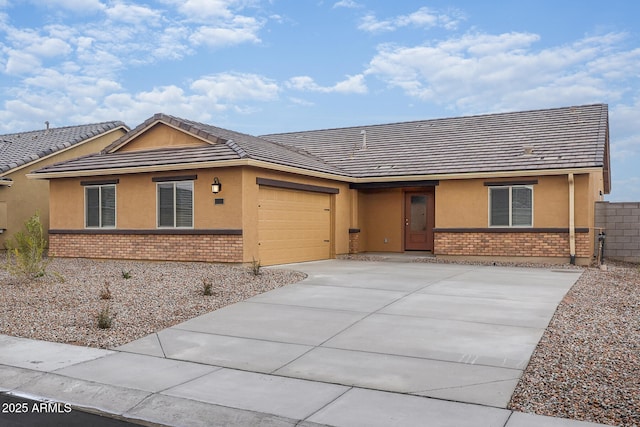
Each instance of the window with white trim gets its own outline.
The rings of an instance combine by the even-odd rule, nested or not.
[[[157,183],[157,226],[160,228],[193,228],[193,181],[179,181],[177,182],[161,182]]]
[[[114,228],[116,225],[116,186],[111,184],[109,185],[94,185],[85,187],[85,228]]]
[[[533,227],[533,187],[529,186],[493,186],[489,188],[489,225],[493,227]]]

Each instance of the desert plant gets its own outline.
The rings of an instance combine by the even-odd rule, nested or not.
[[[100,298],[100,299],[107,300],[111,299],[113,297],[112,296],[108,282],[105,282],[105,284],[103,288],[101,289],[99,294]]]
[[[122,270],[121,273],[123,278],[126,279],[130,279],[132,277],[131,272],[132,271],[128,271]]]
[[[203,295],[206,296],[212,296],[213,294],[213,286],[211,281],[206,279],[202,279],[203,284],[202,291]]]
[[[251,270],[255,277],[261,274],[261,265],[260,261],[253,258],[251,266]]]
[[[7,251],[7,259],[6,268],[12,275],[28,279],[32,279],[44,276],[50,260],[44,257],[47,243],[44,237],[42,224],[38,212],[37,212],[25,222],[22,230],[14,234],[12,238],[6,243]]]
[[[113,323],[113,317],[111,313],[108,305],[105,305],[102,309],[98,314],[97,319],[97,324],[100,329],[108,329],[112,327]]]

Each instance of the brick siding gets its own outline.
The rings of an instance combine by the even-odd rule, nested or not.
[[[242,235],[187,234],[95,234],[55,233],[49,235],[49,253],[55,257],[72,257],[118,259],[220,262],[243,262],[243,246]]]
[[[359,247],[360,233],[355,231],[350,231],[349,236],[349,253],[352,254],[356,254],[360,252]]]
[[[518,232],[514,233],[502,232],[498,233],[492,232],[440,232],[436,231],[434,237],[435,255],[517,257],[570,257],[569,232]],[[576,233],[576,258],[591,258],[590,242],[589,233]]]

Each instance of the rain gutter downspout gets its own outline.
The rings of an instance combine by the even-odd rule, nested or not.
[[[576,261],[576,253],[575,230],[575,200],[574,196],[575,192],[575,182],[573,173],[568,173],[569,191],[569,232],[570,254],[570,264],[575,265]]]

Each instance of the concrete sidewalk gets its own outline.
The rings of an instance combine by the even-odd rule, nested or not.
[[[518,413],[505,409],[515,386],[556,306],[580,273],[543,270],[412,263],[326,261],[288,266],[309,274],[302,283],[281,288],[197,318],[113,350],[103,350],[0,336],[0,391],[68,403],[75,406],[169,426],[263,425],[268,426],[391,426],[587,426],[595,424]]]

